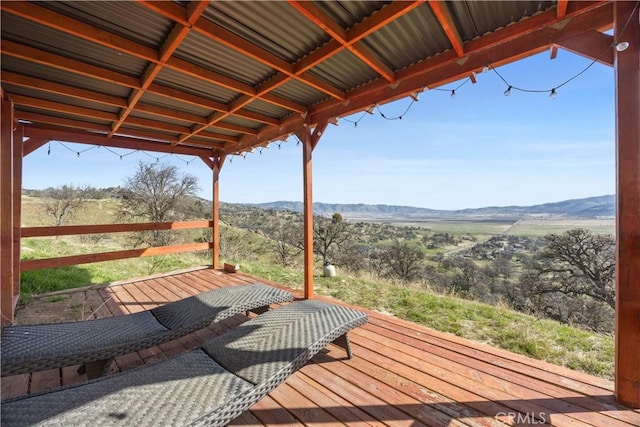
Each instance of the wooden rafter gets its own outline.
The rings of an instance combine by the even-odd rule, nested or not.
[[[565,17],[566,15],[569,2],[569,0],[558,0],[557,5],[557,10],[556,17],[560,19]]]
[[[453,19],[445,3],[439,0],[429,0],[429,4],[437,19],[450,42],[453,48],[460,58],[464,55],[463,41],[453,21]]]
[[[109,135],[113,135],[120,127],[134,109],[148,87],[153,83],[154,79],[158,76],[166,62],[172,55],[186,37],[191,29],[191,25],[196,21],[205,10],[209,3],[209,0],[203,0],[199,1],[192,1],[187,8],[187,26],[177,24],[167,38],[158,55],[158,63],[151,63],[147,68],[141,80],[141,87],[133,91],[129,99],[128,106],[122,110],[117,121],[112,126],[113,130]]]
[[[341,27],[317,6],[312,2],[302,2],[295,0],[288,0],[288,3],[308,19],[323,30],[334,39],[389,82],[395,81],[395,73],[374,54],[367,49],[364,45],[358,42],[354,43],[349,43],[347,31]]]

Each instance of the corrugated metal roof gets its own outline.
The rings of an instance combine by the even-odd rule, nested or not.
[[[313,75],[344,91],[346,91],[354,87],[372,80],[379,77],[378,73],[368,66],[347,49],[326,60],[309,71]]]
[[[85,89],[100,93],[123,98],[128,97],[131,91],[130,88],[108,82],[83,75],[72,73],[10,56],[6,55],[2,55],[1,60],[2,70],[22,74],[28,69],[29,76],[44,80],[61,84],[72,87]]]
[[[221,122],[244,127],[251,129],[260,129],[264,124],[257,122],[240,117],[236,116],[228,116]]]
[[[154,82],[170,87],[181,90],[185,92],[197,95],[220,102],[229,103],[237,97],[237,92],[230,90],[214,84],[168,68],[163,68]]]
[[[451,12],[452,17],[461,36],[464,41],[468,41],[514,22],[518,21],[525,17],[530,16],[554,6],[556,2],[546,1],[523,1],[514,2],[498,1],[462,1],[446,2],[447,6]]]
[[[77,121],[92,123],[102,125],[110,126],[111,122],[104,120],[96,118],[84,117],[78,117],[77,115],[69,114],[61,112],[56,112],[55,115],[48,111],[36,108],[23,106],[16,106],[15,109],[17,111],[22,111],[36,113],[44,115],[55,118],[59,117],[60,118],[69,119]]]
[[[289,112],[289,110],[282,108],[270,103],[268,103],[259,99],[256,99],[246,106],[244,108],[249,111],[265,115],[274,118],[280,118],[286,116]]]
[[[134,76],[138,76],[142,74],[147,66],[147,62],[131,56],[123,54],[112,49],[74,37],[70,35],[15,16],[8,17],[6,13],[2,11],[2,38],[43,50],[111,70]]]
[[[173,27],[173,22],[132,1],[94,1],[90,2],[72,1],[46,1],[38,4],[47,8],[82,21],[156,49],[160,48]]]
[[[323,100],[328,98],[329,96],[296,80],[291,80],[271,92],[286,99],[294,100],[303,105],[312,105]]]
[[[392,3],[389,1],[344,1],[328,2],[320,1],[315,4],[343,28],[348,29],[360,22],[365,18],[380,10],[387,4]]]
[[[301,16],[298,12],[282,1],[261,1],[255,2],[233,1],[222,1],[220,2],[213,2],[205,12],[204,16],[208,19],[215,22],[239,36],[283,59],[292,63],[300,59],[313,49],[329,40],[328,34]]]
[[[132,110],[129,116],[142,118],[152,120],[179,126],[188,127],[194,123],[176,118],[170,118],[137,110]]]
[[[362,43],[387,64],[392,70],[397,71],[440,52],[444,49],[451,48],[451,44],[428,5],[424,4],[409,13],[401,17],[364,39]]]
[[[119,107],[115,107],[104,104],[91,101],[42,91],[14,85],[10,84],[4,84],[7,91],[13,94],[27,96],[29,97],[62,104],[92,109],[93,110],[112,113],[116,113],[120,111]]]
[[[174,110],[181,111],[205,117],[211,114],[211,110],[177,100],[178,99],[157,95],[155,93],[145,92],[141,98],[141,102],[152,105],[167,108]]]
[[[185,60],[228,77],[231,77],[246,84],[255,85],[272,75],[275,70],[259,62],[246,57],[240,53],[209,39],[204,36],[194,32],[190,32],[177,51],[174,56]]]

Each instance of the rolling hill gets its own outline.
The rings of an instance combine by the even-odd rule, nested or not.
[[[395,218],[413,219],[436,218],[493,218],[516,219],[534,216],[556,216],[571,218],[582,218],[589,219],[615,216],[615,195],[600,196],[527,206],[508,206],[502,207],[494,206],[474,209],[452,210],[439,210],[407,206],[399,206],[379,204],[374,205],[366,204],[344,204],[314,203],[314,215],[331,215],[337,212],[348,218],[367,218],[372,219]],[[258,208],[302,212],[303,202],[285,201],[277,201],[265,203],[249,204],[244,205]]]

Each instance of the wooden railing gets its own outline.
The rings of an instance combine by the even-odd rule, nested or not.
[[[188,252],[212,249],[212,242],[192,243],[176,245],[143,248],[59,257],[31,260],[24,260],[20,261],[21,271],[26,271],[114,260]],[[168,230],[175,230],[213,227],[211,221],[190,221],[185,222],[145,223],[123,224],[86,225],[47,227],[25,227],[21,229],[21,238],[92,234]]]

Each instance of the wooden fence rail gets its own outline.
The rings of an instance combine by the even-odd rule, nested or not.
[[[20,260],[20,272],[67,266],[140,257],[145,257],[194,251],[209,250],[213,248],[212,241],[202,243],[192,243],[168,246],[154,247],[76,255],[60,257],[29,260]],[[190,221],[186,222],[145,223],[123,224],[81,225],[49,227],[25,227],[21,229],[21,238],[110,233],[188,229],[212,227],[212,221]]]

